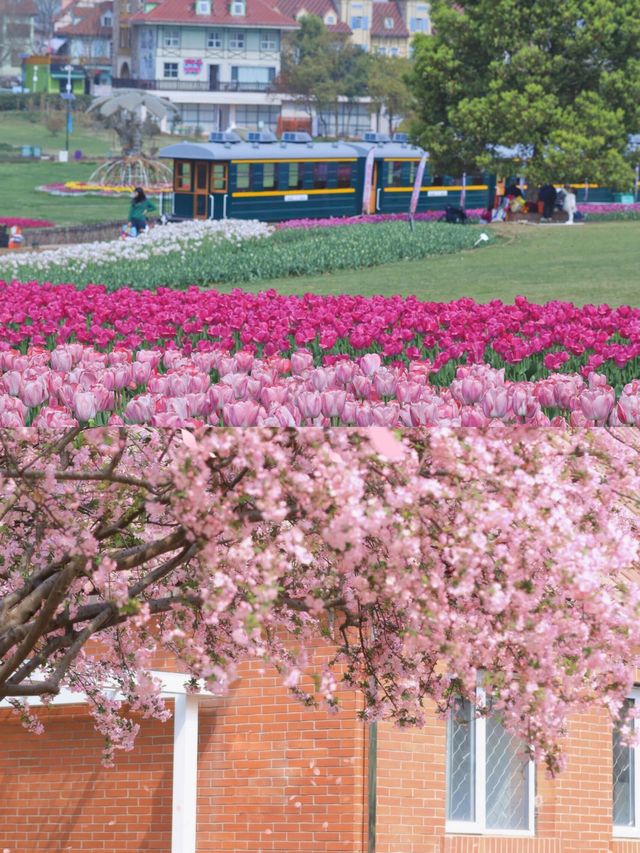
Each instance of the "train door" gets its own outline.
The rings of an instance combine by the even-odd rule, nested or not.
[[[228,168],[229,164],[226,162],[213,162],[211,169],[211,196],[213,213],[212,214],[213,218],[217,220],[227,218],[228,186]]]
[[[196,161],[194,171],[193,219],[208,219],[210,215],[209,193],[208,184],[209,162],[205,161]]]
[[[372,213],[376,213],[378,209],[379,189],[378,182],[379,184],[379,170],[383,162],[381,161],[374,160],[372,173],[371,190],[369,205],[369,211]]]

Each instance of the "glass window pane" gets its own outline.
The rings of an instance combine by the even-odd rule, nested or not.
[[[466,701],[458,701],[452,710],[447,729],[447,820],[475,821],[475,721],[471,704]]]
[[[213,191],[226,191],[226,165],[221,163],[215,163],[212,167],[212,178],[211,183]]]
[[[352,175],[352,165],[349,163],[339,163],[337,167],[337,188],[347,188],[351,187]]]
[[[523,744],[518,738],[508,733],[497,716],[489,716],[486,720],[486,829],[527,830],[529,826],[528,773],[529,761],[523,753]]]
[[[236,166],[236,186],[238,190],[249,189],[250,183],[250,164],[241,163]]]
[[[326,188],[328,181],[328,164],[323,162],[318,162],[313,164],[313,187],[319,189]]]
[[[304,163],[289,163],[289,169],[288,184],[290,189],[303,189],[304,171]]]
[[[263,190],[273,190],[277,189],[277,177],[276,164],[272,163],[264,163],[263,168]]]
[[[620,731],[617,727],[613,732],[613,825],[618,826],[635,826],[636,819],[635,812],[635,787],[634,756],[632,748],[623,744]],[[633,701],[629,700],[627,704],[629,708],[633,705]]]
[[[177,190],[191,190],[191,163],[187,162],[177,161],[175,163],[175,173],[174,188]]]

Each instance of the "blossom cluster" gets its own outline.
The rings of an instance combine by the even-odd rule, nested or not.
[[[61,246],[51,250],[13,253],[0,257],[0,275],[13,276],[23,267],[45,274],[52,265],[64,265],[71,274],[85,270],[93,263],[118,263],[126,260],[140,262],[178,252],[182,254],[195,252],[203,243],[223,241],[239,244],[244,240],[268,237],[272,230],[267,224],[251,220],[195,220],[187,222],[169,224],[159,227],[149,228],[135,239],[128,239]]]
[[[421,426],[485,427],[499,422],[537,426],[615,426],[640,423],[640,383],[637,379],[624,387],[619,399],[603,375],[591,373],[586,381],[578,375],[555,374],[537,382],[508,382],[503,371],[483,365],[460,366],[449,388],[438,388],[429,383],[433,365],[427,361],[383,365],[380,355],[372,352],[356,360],[342,358],[329,367],[315,367],[312,353],[300,348],[288,359],[277,356],[261,360],[246,350],[230,356],[219,350],[182,355],[177,350],[139,350],[133,360],[130,350],[114,350],[107,355],[76,343],[22,355],[11,352],[0,353],[0,427],[64,428],[81,424],[148,424],[155,427],[195,427],[205,424],[239,427],[265,426],[280,427],[345,425],[398,427]]]
[[[640,593],[628,579],[638,558],[638,523],[630,503],[640,489],[636,430],[518,430],[498,428],[486,430],[415,429],[395,434],[386,429],[116,430],[59,431],[54,441],[34,430],[3,431],[0,437],[0,556],[0,643],[7,665],[0,669],[0,696],[16,698],[32,695],[53,696],[61,687],[84,692],[109,749],[131,748],[135,727],[129,713],[166,714],[150,671],[158,646],[173,653],[195,690],[199,679],[217,695],[234,679],[236,660],[249,657],[275,666],[285,684],[304,702],[338,705],[342,687],[360,692],[364,719],[393,719],[401,725],[423,725],[428,701],[445,711],[460,695],[473,701],[479,678],[511,732],[523,738],[534,757],[556,770],[568,715],[596,706],[618,718],[640,662]],[[314,658],[314,648],[324,641],[333,645],[331,660]]]
[[[409,221],[409,213],[391,213],[389,214],[371,214],[349,217],[336,217],[289,219],[278,224],[278,230],[319,228],[320,227],[341,227],[345,225],[360,224],[364,223],[373,224],[392,221]],[[412,218],[416,221],[423,221],[432,222],[442,220],[445,210],[439,209],[421,212],[417,212]],[[466,209],[467,217],[474,220],[480,219],[483,209]]]
[[[194,287],[180,293],[163,287],[153,292],[126,289],[110,292],[98,285],[79,290],[70,285],[0,282],[0,324],[4,327],[0,349],[28,349],[31,345],[52,347],[69,342],[87,343],[98,349],[153,347],[177,349],[185,354],[218,349],[232,354],[241,349],[266,357],[278,354],[287,357],[303,346],[311,351],[316,365],[328,364],[340,357],[356,358],[369,352],[379,352],[385,360],[431,361],[435,370],[443,370],[442,382],[449,381],[458,363],[488,363],[494,367],[507,366],[507,377],[516,380],[540,379],[552,372],[604,372],[617,388],[640,374],[640,308],[585,305],[581,307],[560,301],[540,305],[518,296],[512,305],[494,301],[483,305],[467,298],[448,303],[425,303],[415,297],[280,295],[272,290],[258,293],[202,291]]]

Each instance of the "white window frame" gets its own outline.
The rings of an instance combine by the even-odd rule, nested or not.
[[[613,812],[612,815],[612,834],[613,838],[629,839],[636,839],[640,838],[640,746],[632,747],[632,761],[631,766],[633,771],[634,791],[634,802],[635,826],[621,826],[613,824]],[[640,687],[635,687],[631,692],[628,698],[633,700],[637,708],[640,706]],[[640,726],[640,720],[634,720],[634,727]],[[611,787],[613,800],[613,775]]]
[[[335,15],[331,14],[327,14],[325,20],[325,24],[328,25],[332,25],[336,24],[336,19]]]
[[[270,51],[272,52],[277,51],[277,41],[275,32],[266,30],[266,31],[261,32],[260,38],[260,51]]]
[[[527,780],[528,808],[529,827],[524,830],[486,828],[486,716],[476,716],[474,721],[475,731],[474,791],[475,797],[474,809],[475,821],[445,820],[445,832],[449,834],[461,834],[506,837],[535,837],[535,766],[533,761],[529,761],[527,769],[528,776]],[[480,706],[484,705],[486,700],[486,693],[483,688],[478,688],[476,692],[476,704]],[[445,751],[445,760],[448,767],[448,755]]]
[[[196,14],[201,15],[211,15],[211,0],[196,0]]]
[[[179,63],[175,62],[164,62],[163,65],[163,79],[168,79],[177,80],[179,76]],[[175,67],[177,73],[173,74],[167,74],[167,70],[168,66]]]
[[[172,28],[168,29],[165,29],[163,33],[163,48],[171,48],[175,49],[180,47],[180,30],[177,28]]]
[[[384,25],[385,29],[390,30],[394,28],[395,24],[393,18],[385,17],[384,21]]]
[[[246,16],[246,4],[245,0],[232,0],[230,7],[230,14],[233,16]]]
[[[222,48],[223,43],[222,32],[219,30],[212,30],[207,32],[206,39],[206,44],[207,48],[213,49],[217,49]]]
[[[244,50],[246,45],[245,33],[241,31],[235,31],[230,34],[229,41],[229,50]]]

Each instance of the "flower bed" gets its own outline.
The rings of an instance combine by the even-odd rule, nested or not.
[[[47,428],[102,424],[148,424],[158,427],[196,426],[203,423],[239,427],[261,426],[288,427],[311,425],[403,426],[442,425],[457,427],[484,427],[496,422],[540,426],[576,426],[633,424],[640,421],[640,380],[627,384],[618,400],[603,375],[591,373],[587,381],[576,375],[554,375],[537,382],[506,382],[504,372],[485,365],[458,368],[449,388],[434,388],[429,380],[434,367],[428,362],[385,366],[377,352],[355,359],[343,358],[329,367],[315,367],[312,353],[301,349],[288,359],[277,356],[261,360],[244,350],[232,357],[221,351],[192,353],[188,358],[176,351],[139,350],[134,360],[130,351],[116,350],[107,354],[79,344],[69,344],[50,351],[33,350],[24,356],[8,351],[0,354],[0,427],[14,428],[26,425]]]
[[[393,261],[419,259],[432,255],[456,252],[473,247],[479,237],[476,229],[442,224],[417,223],[412,230],[405,223],[389,222],[378,225],[364,224],[340,230],[334,229],[289,230],[276,232],[264,223],[241,220],[195,221],[157,227],[135,239],[68,247],[40,253],[21,253],[0,258],[0,276],[61,282],[74,281],[78,287],[99,281],[111,289],[127,286],[137,289],[150,289],[165,285],[173,288],[220,283],[235,283],[301,275],[316,275],[343,269],[360,269]]]
[[[125,289],[113,293],[98,285],[77,291],[72,285],[0,284],[0,348],[26,351],[33,346],[53,347],[70,341],[88,345],[100,350],[150,348],[172,349],[187,354],[217,350],[232,355],[246,349],[261,357],[278,356],[289,357],[301,347],[310,351],[316,366],[327,365],[344,356],[355,359],[368,353],[379,352],[385,362],[431,362],[430,383],[443,386],[450,384],[460,363],[485,363],[497,369],[504,368],[508,381],[540,380],[554,373],[603,373],[619,394],[624,385],[640,375],[640,309],[552,302],[542,306],[519,296],[511,306],[497,301],[481,305],[468,298],[449,303],[423,303],[415,297],[283,296],[268,290],[254,295],[239,290],[228,294],[191,288],[182,293],[163,288],[151,293]]]
[[[340,227],[345,225],[370,224],[376,224],[385,222],[398,221],[409,222],[409,213],[395,213],[393,214],[373,214],[350,217],[331,217],[319,219],[304,218],[287,220],[278,224],[278,230],[321,228],[326,227]],[[416,213],[413,219],[417,222],[433,222],[440,221],[444,215],[444,210],[434,210]],[[467,209],[466,213],[468,218],[473,221],[479,221],[484,209]]]
[[[53,227],[55,224],[47,220],[41,220],[17,217],[0,217],[0,225],[9,227],[16,226],[23,228],[30,228]]]

